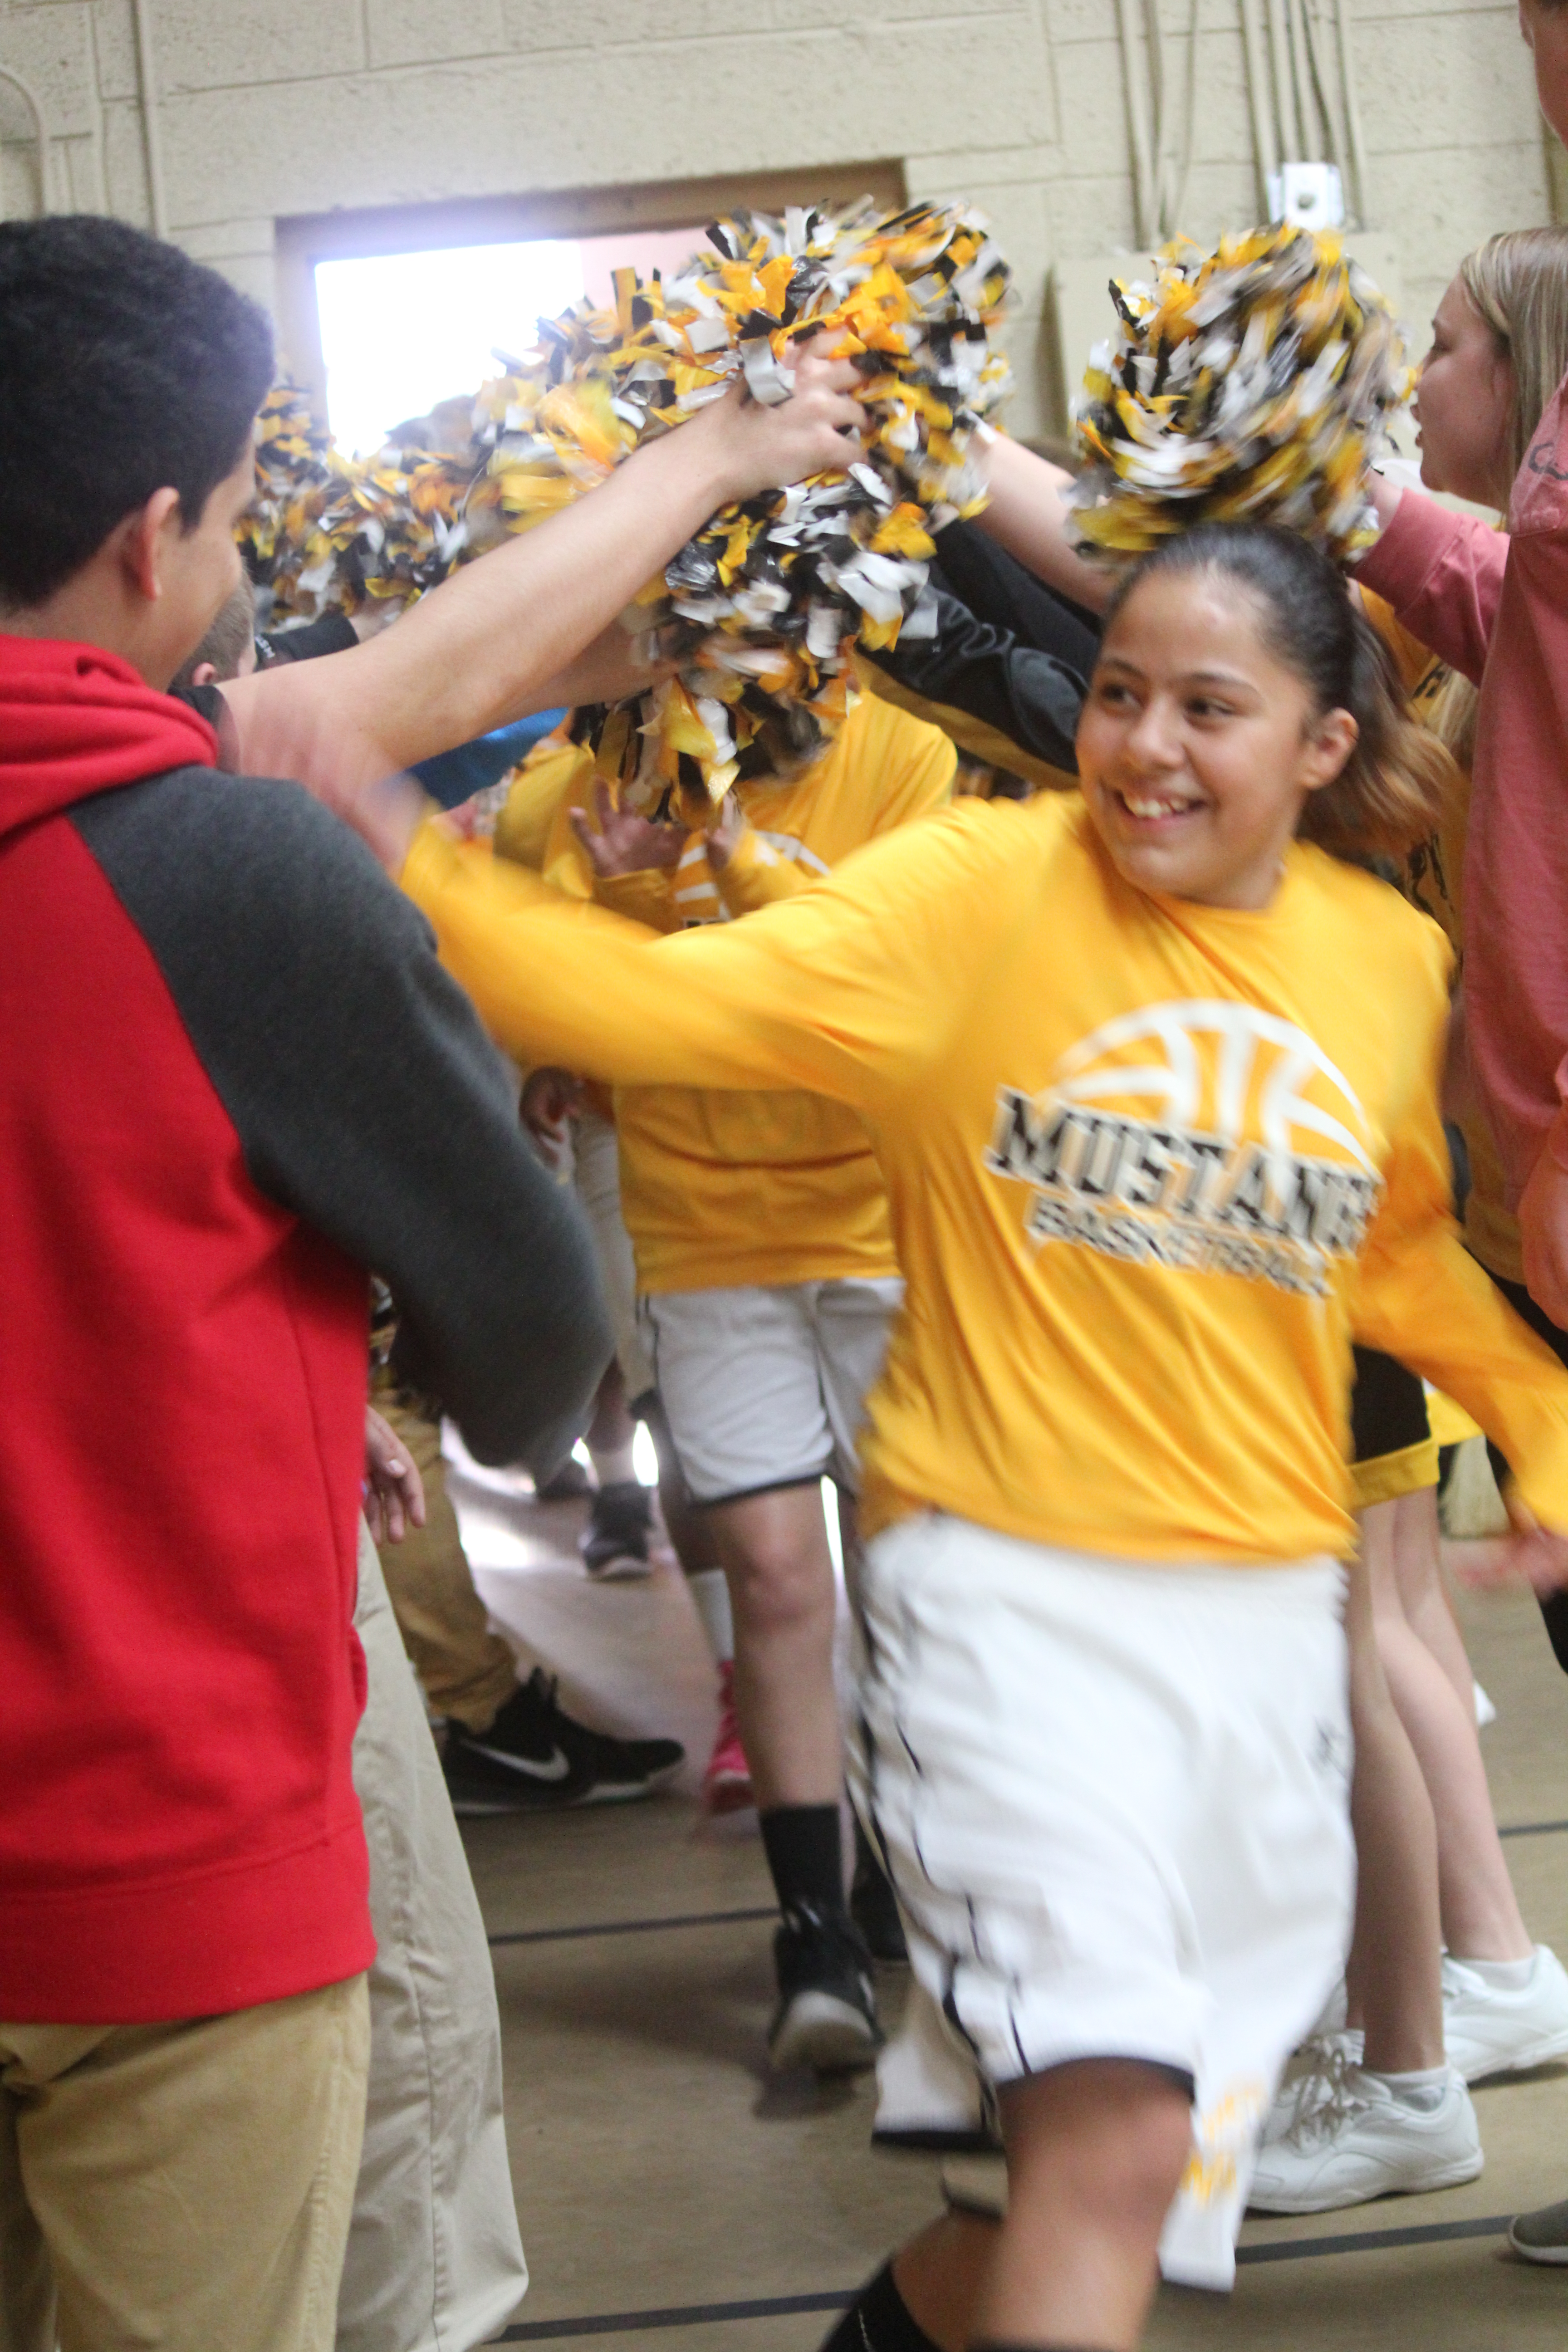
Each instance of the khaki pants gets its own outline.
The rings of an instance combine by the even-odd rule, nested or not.
[[[369,2039],[366,1980],[364,1977],[211,2020],[140,2026],[0,2024],[0,2352],[332,2352],[340,2272],[361,2148]]]
[[[378,1950],[371,1974],[371,2064],[363,2153],[338,2305],[337,2352],[464,2352],[492,2336],[515,2308],[528,2284],[511,2187],[503,2119],[499,2014],[486,1933],[439,1764],[368,1532],[362,1526],[356,1628],[367,1657],[367,1697],[353,1755],[370,1856],[371,1907]],[[228,2352],[216,2337],[206,2352]]]
[[[402,1543],[382,1547],[381,1562],[397,1625],[432,1709],[476,1732],[488,1728],[499,1708],[517,1686],[516,1661],[506,1642],[491,1630],[461,1544],[456,1514],[447,1493],[438,1425],[416,1397],[378,1376],[371,1398],[418,1467],[425,1489],[427,1521],[423,1528],[409,1528]]]

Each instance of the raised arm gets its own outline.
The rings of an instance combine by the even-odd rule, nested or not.
[[[1390,604],[1402,624],[1425,645],[1477,685],[1480,682],[1499,605],[1510,538],[1475,517],[1455,513],[1424,492],[1409,488],[1400,491],[1375,474],[1372,478],[1372,497],[1384,527],[1379,539],[1358,559],[1354,577]]]
[[[733,392],[678,430],[637,451],[590,495],[458,572],[379,636],[349,651],[233,682],[223,689],[237,731],[238,764],[248,772],[289,775],[351,816],[365,786],[537,709],[597,698],[604,680],[572,667],[696,530],[726,503],[849,462],[860,453],[850,438],[864,415],[848,392],[858,379],[852,365],[805,353],[798,365],[795,395],[776,407],[763,406]]]
[[[1115,573],[1085,559],[1069,538],[1064,493],[1071,488],[1072,476],[999,433],[990,442],[986,462],[990,500],[978,519],[984,530],[1038,578],[1093,613],[1101,610],[1108,600]]]
[[[1080,669],[983,619],[956,597],[938,589],[935,634],[862,656],[866,677],[873,691],[914,715],[935,722],[962,748],[984,761],[1024,775],[1045,789],[1069,789],[1076,776],[1075,730],[1087,690],[1088,667]]]
[[[520,1063],[560,1065],[613,1083],[816,1091],[869,1113],[886,1090],[909,1084],[962,1013],[962,987],[947,969],[950,950],[963,932],[952,905],[977,863],[1006,891],[1006,855],[997,813],[983,807],[914,824],[858,851],[818,885],[743,920],[658,938],[594,904],[570,901],[528,873],[489,857],[481,845],[460,848],[435,824],[422,827],[402,874],[403,886],[434,926],[443,961],[469,992],[491,1033]]]

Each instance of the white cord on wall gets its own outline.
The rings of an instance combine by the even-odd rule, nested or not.
[[[1255,160],[1264,200],[1283,163],[1331,162],[1338,169],[1354,216],[1364,224],[1367,211],[1365,148],[1356,89],[1352,37],[1352,0],[1238,0]],[[1178,120],[1159,0],[1144,0],[1142,41],[1132,0],[1117,0],[1132,170],[1136,239],[1144,249],[1181,232],[1194,140],[1198,82],[1199,0],[1190,0],[1185,71]]]
[[[1189,0],[1185,73],[1180,122],[1172,122],[1174,95],[1168,66],[1159,0],[1142,0],[1143,37],[1140,45],[1131,0],[1117,0],[1117,15],[1124,63],[1124,77],[1134,194],[1134,236],[1141,248],[1159,244],[1180,230],[1194,150],[1197,89],[1197,37],[1201,0]]]
[[[1118,25],[1123,58],[1123,73],[1133,181],[1135,238],[1141,248],[1156,242],[1158,202],[1151,136],[1149,110],[1146,105],[1144,77],[1139,66],[1139,50],[1133,22],[1132,0],[1116,0]]]
[[[132,0],[142,101],[143,142],[153,234],[163,239],[168,236],[168,215],[163,176],[161,130],[158,113],[157,89],[150,14],[151,0]]]

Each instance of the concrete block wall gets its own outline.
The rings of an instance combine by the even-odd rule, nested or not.
[[[153,60],[154,105],[170,234],[266,301],[275,299],[275,223],[327,211],[821,168],[868,156],[900,163],[911,195],[963,193],[985,205],[1018,274],[1019,298],[1010,334],[1021,386],[1011,421],[1023,432],[1053,426],[1042,343],[1051,261],[1108,253],[1135,237],[1126,112],[1113,0],[140,0]],[[1367,225],[1398,240],[1405,314],[1423,323],[1461,254],[1489,232],[1552,216],[1545,152],[1513,0],[1353,0],[1354,50],[1369,157]],[[151,209],[133,0],[0,0],[0,58],[35,88],[49,119],[51,198],[147,222]],[[1200,239],[1258,215],[1237,0],[1199,0],[1199,110],[1185,225]],[[35,209],[37,163],[24,109],[0,78],[0,211]],[[1179,71],[1190,0],[1163,0]]]

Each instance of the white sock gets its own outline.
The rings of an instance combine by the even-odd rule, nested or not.
[[[1537,1956],[1533,1951],[1527,1958],[1507,1961],[1500,1961],[1466,1958],[1454,1955],[1458,1964],[1477,1975],[1489,1989],[1500,1991],[1523,1990],[1531,1980],[1537,1965]]]
[[[631,1440],[622,1446],[592,1449],[593,1465],[601,1488],[610,1485],[636,1483],[635,1445]]]
[[[687,1582],[716,1662],[721,1664],[731,1662],[735,1654],[731,1601],[723,1570],[712,1569],[689,1574]]]
[[[1449,2079],[1450,2070],[1446,2063],[1434,2068],[1397,2073],[1375,2073],[1373,2078],[1384,2085],[1399,2103],[1419,2111],[1429,2112],[1439,2105]]]

